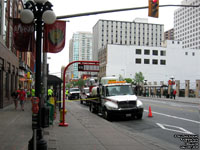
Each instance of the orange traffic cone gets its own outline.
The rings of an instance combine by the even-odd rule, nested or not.
[[[152,115],[151,106],[149,106],[149,112],[148,117],[154,117]]]

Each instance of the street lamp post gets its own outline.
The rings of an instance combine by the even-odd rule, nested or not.
[[[31,1],[32,0],[25,2],[25,7],[21,12],[21,18],[20,18],[23,23],[28,24],[33,22],[35,24],[36,38],[36,67],[35,86],[35,95],[40,99],[39,106],[38,125],[37,131],[36,134],[33,131],[33,137],[29,142],[29,150],[35,149],[34,150],[38,149],[43,150],[47,150],[47,144],[45,140],[44,141],[43,136],[41,128],[41,108],[43,105],[43,103],[41,97],[41,55],[42,37],[43,27],[44,23],[48,24],[52,24],[55,22],[56,18],[55,14],[51,9],[53,5],[47,0],[37,0]],[[36,139],[36,143],[35,141]]]

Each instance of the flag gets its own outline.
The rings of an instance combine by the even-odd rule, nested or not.
[[[13,21],[13,47],[17,50],[23,52],[32,51],[32,43],[34,32],[34,24],[32,23],[30,24],[26,24],[22,23],[20,19],[16,18],[14,18]]]
[[[51,24],[45,24],[44,29],[44,52],[54,53],[58,53],[59,52],[64,48],[65,44],[65,30],[66,22],[64,21],[57,20],[55,23]]]

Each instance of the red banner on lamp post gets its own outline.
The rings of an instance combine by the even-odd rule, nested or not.
[[[29,24],[23,24],[20,19],[15,19],[17,18],[13,19],[13,47],[17,50],[23,52],[32,51],[33,47],[32,49],[32,42],[34,39],[34,25],[33,23]]]
[[[53,24],[45,24],[44,31],[44,52],[54,53],[58,53],[59,52],[64,48],[65,44],[65,34],[66,22],[64,21],[58,21],[58,20]]]

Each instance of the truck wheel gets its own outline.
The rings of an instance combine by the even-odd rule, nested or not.
[[[89,108],[90,112],[95,113],[95,108],[93,104],[90,104]]]
[[[140,113],[136,115],[137,119],[140,119],[138,120],[142,119],[143,113]]]
[[[111,121],[111,115],[109,111],[110,110],[108,110],[105,108],[104,107],[103,114],[105,119],[109,121]]]
[[[83,102],[84,101],[80,100],[80,104],[83,104]]]

